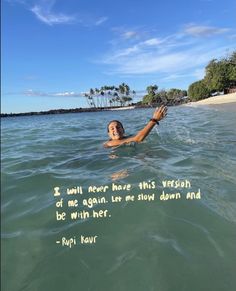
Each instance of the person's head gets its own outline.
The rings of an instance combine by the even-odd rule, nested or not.
[[[123,138],[124,136],[124,131],[125,133],[123,126],[121,122],[117,120],[113,120],[109,122],[107,126],[107,129],[109,137],[113,140],[118,140]]]

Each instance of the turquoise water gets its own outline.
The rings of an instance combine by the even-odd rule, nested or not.
[[[236,278],[234,274],[236,267],[236,118],[235,112],[217,108],[198,108],[182,106],[170,108],[167,116],[142,144],[111,149],[104,149],[102,145],[107,138],[106,125],[109,120],[118,119],[123,122],[127,134],[131,134],[142,128],[152,115],[152,109],[24,117],[6,118],[2,120],[2,290],[7,291],[39,290],[52,291],[77,290],[116,291],[143,291],[236,290]],[[65,204],[68,200],[67,188],[81,186],[84,192],[73,196],[79,200],[78,211],[108,210],[110,217],[56,221],[56,211],[68,213],[69,207],[57,208],[55,204],[62,197]],[[187,200],[183,195],[188,189],[163,188],[162,180],[178,180],[191,182],[191,191],[197,192],[200,188],[201,199]],[[155,194],[155,201],[124,201],[126,194],[131,194],[136,198],[141,192],[148,194]],[[94,205],[93,209],[81,204],[82,199],[90,197],[104,197],[107,203]],[[169,193],[181,192],[181,199],[163,201],[159,199],[163,190]],[[88,194],[85,189],[91,186],[110,186],[105,193]],[[123,185],[131,184],[131,192],[110,190],[112,183]],[[97,237],[96,243],[82,245],[79,239],[81,235]],[[77,243],[70,248],[57,242],[64,238],[76,238]],[[155,182],[155,189],[140,190],[138,184],[143,181]],[[123,197],[121,202],[111,203],[111,195]],[[56,186],[60,187],[61,196],[55,197],[53,190]]]

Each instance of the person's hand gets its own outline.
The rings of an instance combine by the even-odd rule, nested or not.
[[[163,105],[161,106],[155,110],[154,115],[153,113],[153,118],[157,120],[158,121],[162,120],[167,114],[167,107]]]

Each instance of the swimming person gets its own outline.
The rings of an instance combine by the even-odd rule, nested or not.
[[[162,105],[158,108],[155,111],[152,118],[149,121],[145,127],[135,135],[130,137],[127,137],[124,135],[125,131],[123,126],[121,122],[117,120],[114,120],[110,121],[107,127],[108,134],[110,138],[111,139],[104,143],[104,147],[111,147],[129,143],[132,142],[136,142],[138,143],[143,141],[153,128],[156,124],[159,124],[159,121],[163,119],[167,114],[167,107]]]

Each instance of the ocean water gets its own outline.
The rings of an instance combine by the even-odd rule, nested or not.
[[[169,108],[167,119],[160,122],[160,126],[155,127],[143,143],[114,149],[104,149],[103,144],[107,138],[106,125],[110,119],[118,119],[123,122],[127,134],[133,134],[143,127],[152,115],[153,109],[143,109],[119,111],[6,118],[2,118],[2,201],[1,205],[2,223],[2,291],[75,291],[79,290],[108,291],[174,291],[235,290],[236,286],[236,130],[236,113],[220,107],[200,107],[180,106]],[[191,188],[164,187],[163,180],[191,183]],[[181,193],[181,199],[160,200],[163,191],[167,194]],[[105,192],[88,193],[88,186],[109,186]],[[89,212],[90,217],[71,220],[70,213],[74,211],[78,213]],[[112,191],[112,183],[124,187],[130,184],[131,190]],[[85,237],[97,237],[95,243],[81,243],[81,235]],[[67,189],[82,187],[83,194],[67,194]],[[137,196],[141,194],[155,196],[154,200],[137,200]],[[78,199],[78,206],[67,207],[69,198]],[[104,217],[94,218],[90,214],[101,209]],[[201,194],[191,199],[185,199],[188,191]],[[66,214],[66,220],[57,220],[56,211]],[[140,182],[147,182],[151,189],[140,189]],[[54,196],[54,187],[59,187],[60,196]],[[135,201],[125,201],[128,194],[134,197]],[[121,201],[112,202],[112,196],[119,196]],[[72,238],[71,247],[64,244]],[[106,203],[99,203],[99,198],[103,198]],[[93,205],[88,198],[93,198]],[[90,201],[87,206],[83,201]],[[63,206],[56,204],[61,201]]]

